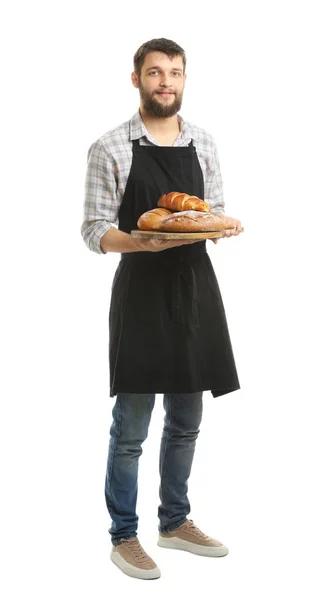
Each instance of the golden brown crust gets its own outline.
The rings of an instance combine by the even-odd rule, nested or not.
[[[188,210],[171,214],[160,222],[158,228],[160,231],[171,232],[186,232],[215,231],[221,231],[228,228],[223,220],[209,212],[200,212],[193,210]]]
[[[141,215],[137,222],[139,229],[144,230],[159,230],[159,226],[162,221],[169,215],[174,214],[170,210],[163,208],[156,208],[149,211],[147,211]]]
[[[159,199],[157,204],[158,206],[178,211],[191,210],[195,210],[201,212],[210,212],[210,205],[202,200],[195,196],[191,196],[187,194],[179,192],[172,192],[162,195]]]

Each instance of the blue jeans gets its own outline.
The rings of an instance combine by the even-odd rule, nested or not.
[[[155,402],[155,394],[127,394],[118,394],[112,411],[113,421],[110,430],[110,438],[105,485],[105,495],[106,503],[112,522],[109,531],[113,545],[119,545],[121,538],[137,537],[138,519],[136,509],[138,486],[138,465],[142,450],[142,444],[147,437],[152,412]],[[164,402],[165,415],[161,442],[159,464],[160,482],[159,493],[161,502],[158,509],[159,531],[163,533],[171,532],[185,522],[190,510],[190,504],[187,496],[188,484],[195,448],[202,416],[202,392],[188,394],[164,394]]]

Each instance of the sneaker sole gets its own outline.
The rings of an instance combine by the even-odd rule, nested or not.
[[[187,551],[197,555],[215,557],[220,557],[228,555],[228,549],[225,545],[219,546],[204,546],[187,541],[177,537],[166,538],[159,536],[157,544],[159,546],[165,548],[175,549]]]
[[[135,578],[147,580],[160,578],[161,574],[160,569],[157,567],[151,570],[143,569],[138,568],[130,564],[121,556],[119,552],[111,552],[110,557],[113,563],[118,567],[127,575]]]

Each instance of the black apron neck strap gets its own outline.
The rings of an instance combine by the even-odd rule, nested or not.
[[[138,139],[136,139],[132,141],[132,146],[136,148],[140,146],[140,140]],[[189,144],[189,146],[193,146],[193,141],[192,138]]]

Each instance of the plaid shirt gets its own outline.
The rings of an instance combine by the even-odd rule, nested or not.
[[[103,253],[100,244],[100,240],[103,235],[113,224],[118,225],[118,213],[124,194],[132,160],[132,140],[140,139],[140,144],[147,145],[159,145],[146,129],[138,111],[132,118],[105,134],[90,146],[88,153],[88,160],[85,185],[84,216],[81,231],[84,240],[89,249],[99,254]],[[213,136],[202,129],[183,120],[181,116],[177,115],[180,126],[180,132],[173,146],[188,146],[192,138],[194,143],[203,174],[204,182],[204,200],[210,204],[212,212],[224,212],[224,205],[221,175],[216,146]]]

